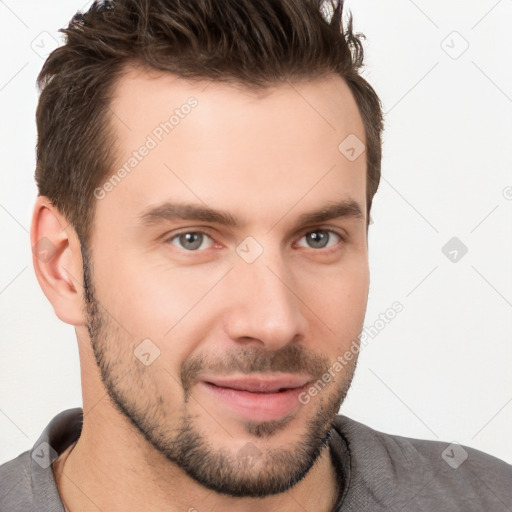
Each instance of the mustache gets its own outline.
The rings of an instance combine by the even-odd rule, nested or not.
[[[329,359],[316,353],[300,345],[286,345],[276,351],[272,352],[252,347],[246,347],[226,351],[221,357],[215,354],[208,353],[193,355],[186,359],[183,363],[180,370],[180,378],[186,395],[196,382],[200,380],[202,373],[225,375],[237,373],[247,374],[260,373],[286,373],[309,374],[319,379],[329,369]]]

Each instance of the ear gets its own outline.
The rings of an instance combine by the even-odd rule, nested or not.
[[[64,216],[60,213],[47,197],[38,195],[34,208],[32,219],[30,236],[33,255],[33,263],[36,275],[43,292],[52,305],[58,318],[69,324],[77,326],[85,325],[85,315],[82,310],[83,282],[82,256],[80,249],[80,242],[75,231]]]

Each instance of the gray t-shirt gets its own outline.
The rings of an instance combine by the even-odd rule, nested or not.
[[[338,503],[333,512],[379,512],[383,511],[404,512],[512,512],[512,466],[490,455],[469,447],[444,442],[420,440],[382,433],[342,415],[337,415],[331,430],[330,446],[332,457],[339,475],[340,491]],[[81,435],[83,412],[80,407],[61,412],[50,422],[32,448],[0,466],[0,512],[65,512],[54,479],[51,463]]]

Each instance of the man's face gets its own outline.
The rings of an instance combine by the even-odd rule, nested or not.
[[[157,75],[133,70],[119,82],[112,105],[114,131],[118,140],[116,167],[117,176],[99,189],[89,261],[85,260],[85,282],[88,292],[89,332],[104,384],[119,411],[140,431],[140,447],[148,442],[203,486],[233,496],[265,496],[286,490],[303,478],[328,442],[330,426],[350,385],[357,358],[340,368],[334,365],[360,335],[366,307],[369,282],[365,199],[366,155],[350,159],[337,146],[351,134],[364,141],[364,127],[347,85],[338,76],[309,83],[278,86],[262,97],[214,82],[188,83],[169,74]],[[171,204],[207,208],[228,214],[232,223],[219,216],[178,216]],[[303,220],[305,215],[343,202],[352,206],[336,218]],[[317,382],[316,393],[307,392]]]

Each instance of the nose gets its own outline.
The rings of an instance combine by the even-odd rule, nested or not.
[[[270,351],[274,351],[304,335],[307,321],[303,314],[304,306],[297,289],[297,284],[290,270],[281,257],[268,257],[265,252],[256,261],[249,263],[242,260],[236,261],[233,269],[229,274],[229,279],[226,283],[226,307],[224,311],[224,327],[230,339],[242,343],[258,343]]]

